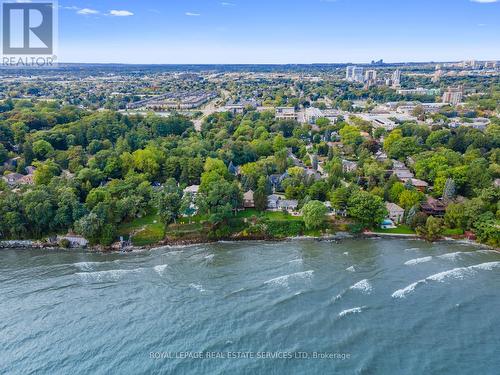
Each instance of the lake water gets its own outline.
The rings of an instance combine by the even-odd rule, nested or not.
[[[81,251],[7,250],[0,251],[0,374],[130,374],[162,373],[177,374],[459,374],[500,374],[500,253],[463,243],[447,242],[432,244],[416,240],[396,239],[353,240],[337,243],[312,241],[224,243],[177,248],[165,248],[125,254],[92,254]]]

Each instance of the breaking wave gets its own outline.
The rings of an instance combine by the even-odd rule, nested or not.
[[[428,262],[432,260],[432,256],[429,256],[425,257],[417,258],[409,260],[404,263],[406,265],[415,265],[421,263]]]
[[[167,268],[167,264],[163,264],[165,265],[158,265],[154,267],[153,266],[154,271],[158,273],[161,277],[162,276],[166,269]]]
[[[346,271],[353,272],[355,272],[355,270],[354,266],[351,266],[347,268]]]
[[[343,317],[347,315],[352,314],[361,313],[366,306],[362,306],[364,307],[357,307],[349,309],[344,310],[339,313],[338,315],[339,317]]]
[[[351,286],[349,289],[354,290],[359,290],[364,293],[366,294],[370,294],[372,292],[373,288],[369,281],[366,279],[364,279]]]
[[[396,291],[392,294],[392,298],[405,298],[409,293],[413,292],[418,285],[425,284],[431,281],[439,282],[443,282],[448,279],[463,279],[466,277],[476,274],[478,270],[485,270],[490,271],[500,266],[500,262],[492,262],[484,263],[467,267],[462,267],[456,268],[438,273],[435,274],[411,284],[404,288]]]
[[[264,284],[269,284],[279,286],[288,286],[290,280],[299,279],[310,279],[312,276],[314,272],[313,270],[308,270],[310,271],[299,272],[282,276],[265,281]]]

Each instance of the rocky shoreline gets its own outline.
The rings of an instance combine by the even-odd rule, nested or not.
[[[268,236],[256,236],[234,237],[219,239],[198,238],[184,239],[166,239],[154,244],[143,246],[134,246],[132,245],[121,248],[116,244],[109,246],[105,246],[99,245],[83,247],[71,247],[71,249],[82,250],[86,250],[90,252],[99,252],[103,253],[110,252],[128,252],[155,249],[166,246],[177,247],[215,243],[222,242],[240,242],[259,241],[278,242],[299,240],[331,241],[335,242],[347,239],[380,238],[408,238],[425,241],[425,239],[415,234],[394,234],[386,233],[366,232],[358,234],[353,234],[346,232],[339,232],[333,235],[317,236],[302,236],[279,238],[271,238]],[[61,246],[41,240],[6,240],[0,242],[0,249],[61,249]],[[464,241],[472,245],[479,246],[493,250],[500,251],[499,249],[470,240],[466,240],[459,238],[444,237],[439,241]]]

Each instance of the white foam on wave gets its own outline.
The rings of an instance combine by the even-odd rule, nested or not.
[[[354,266],[351,266],[347,268],[346,267],[346,271],[353,272],[355,272],[355,270]]]
[[[206,291],[203,287],[202,285],[198,284],[191,283],[190,285],[189,283],[189,287],[193,289],[198,290],[200,292],[204,292]]]
[[[429,256],[425,257],[417,258],[409,260],[404,263],[406,265],[415,265],[421,263],[428,262],[432,260],[432,256]]]
[[[425,282],[424,280],[420,280],[420,281],[413,283],[402,289],[400,289],[396,291],[392,294],[392,298],[405,298],[407,294],[408,294],[414,291],[417,285],[418,285]]]
[[[303,259],[299,258],[300,259],[295,259],[288,262],[291,264],[303,264]]]
[[[474,269],[485,270],[491,271],[492,270],[495,268],[500,267],[500,261],[495,261],[497,262],[491,262],[483,263],[478,265],[472,266]]]
[[[349,252],[344,252],[343,255],[349,255]]]
[[[369,281],[366,279],[364,279],[351,286],[349,289],[354,290],[359,290],[364,293],[366,294],[370,294],[372,292],[373,288]]]
[[[461,255],[466,254],[465,252],[453,252],[455,253],[442,254],[444,255],[437,256],[437,258],[449,260],[455,260],[461,257]]]
[[[166,269],[168,265],[166,264],[162,265],[158,265],[153,267],[154,271],[158,273],[161,277],[162,276]]]
[[[310,279],[312,276],[314,272],[313,270],[308,270],[310,271],[299,272],[282,276],[265,281],[264,284],[269,284],[279,286],[285,286],[285,287],[289,285],[289,281],[295,279]]]
[[[490,271],[500,266],[500,262],[492,262],[484,263],[467,267],[462,267],[456,268],[438,273],[435,274],[411,284],[404,288],[396,291],[392,294],[392,298],[405,298],[409,293],[413,292],[418,285],[427,283],[428,281],[443,282],[448,279],[463,279],[466,277],[476,274],[478,270],[483,270]]]
[[[343,317],[350,314],[354,314],[361,313],[366,306],[361,306],[363,307],[357,307],[349,309],[344,310],[339,313],[338,315],[339,317]]]
[[[118,269],[101,271],[89,272],[84,272],[76,273],[76,275],[80,277],[83,281],[88,282],[117,281],[125,275],[131,273],[135,273],[144,269],[138,268],[136,269]]]
[[[215,258],[215,254],[211,254],[207,255],[203,258],[206,260],[210,262],[211,261]]]

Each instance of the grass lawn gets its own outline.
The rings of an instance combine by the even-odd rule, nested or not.
[[[451,229],[447,228],[449,229],[445,229],[443,233],[444,236],[459,236],[464,234],[464,231],[461,229]]]
[[[132,236],[132,243],[136,246],[143,246],[156,243],[162,240],[165,236],[163,224],[160,221],[159,216],[155,214],[136,219],[130,222],[121,224],[118,229],[118,235],[123,236]]]
[[[249,218],[253,216],[261,217],[265,217],[271,220],[287,220],[298,221],[302,220],[302,216],[294,216],[284,212],[280,211],[265,211],[261,212],[254,209],[248,209],[237,212],[236,217],[241,218]]]
[[[380,233],[399,234],[415,234],[415,231],[410,228],[409,226],[405,225],[401,225],[396,228],[390,229],[384,229],[378,228],[373,231],[376,233]]]

